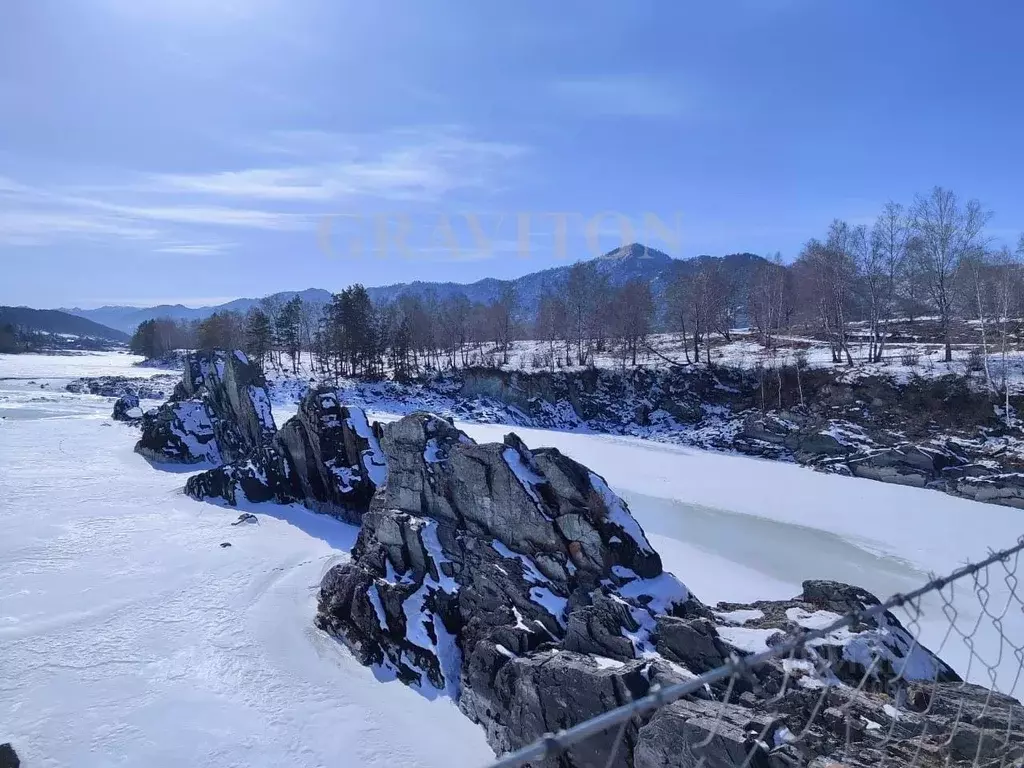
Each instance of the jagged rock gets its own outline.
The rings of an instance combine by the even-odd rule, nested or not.
[[[10,743],[4,743],[0,745],[0,768],[18,768],[21,764],[20,760],[16,752]]]
[[[743,765],[752,768],[774,768],[768,756],[772,745],[764,740],[772,738],[773,724],[772,718],[757,714],[746,708],[721,702],[679,700],[659,709],[639,731],[634,756],[634,768],[732,768]]]
[[[388,465],[388,482],[375,494],[349,563],[332,568],[321,583],[317,624],[340,638],[362,663],[374,665],[417,687],[448,691],[468,716],[483,724],[496,750],[519,747],[554,727],[573,724],[649,687],[652,666],[640,656],[654,652],[655,615],[695,616],[706,609],[671,575],[662,571],[660,559],[622,501],[610,491],[602,478],[552,448],[531,451],[512,433],[500,444],[478,445],[442,418],[416,413],[386,426],[381,443]],[[672,675],[668,662],[658,662],[659,675]]]
[[[250,451],[244,458],[189,478],[185,492],[196,498],[222,498],[232,505],[239,503],[239,492],[252,503],[274,500],[283,503],[299,502],[319,512],[331,514],[357,524],[362,518],[378,485],[383,485],[387,476],[387,465],[379,444],[381,429],[378,424],[369,424],[362,409],[341,406],[335,389],[321,388],[307,392],[301,403],[297,414],[268,439],[265,435],[259,448]]]
[[[684,619],[660,615],[657,619],[656,646],[659,653],[671,660],[679,663],[698,674],[720,666],[725,660],[726,655],[713,622],[703,617]]]
[[[667,685],[681,681],[682,677],[662,662],[643,660],[621,662],[554,649],[544,649],[528,655],[509,657],[484,640],[465,673],[465,686],[459,708],[483,724],[490,744],[499,754],[532,742],[545,735],[571,726],[646,695],[654,684]],[[619,734],[619,728],[611,728],[573,746],[561,756],[529,763],[540,768],[558,768],[562,766],[607,766]],[[636,718],[626,726],[611,766],[622,768],[632,765],[640,719]]]
[[[840,631],[830,634],[797,653],[794,658],[801,662],[795,675],[810,674],[829,683],[838,683],[886,692],[892,685],[921,680],[957,683],[960,679],[950,667],[914,639],[893,613],[887,611]],[[858,587],[831,581],[810,580],[803,582],[803,593],[789,601],[760,601],[747,606],[731,603],[718,605],[719,610],[743,611],[751,615],[760,614],[743,622],[742,629],[779,630],[780,636],[804,629],[822,629],[846,614],[862,611],[880,603],[874,595]],[[749,653],[754,650],[741,642],[747,633],[733,633],[726,625],[719,625],[718,630],[720,641],[740,653]]]
[[[208,462],[217,464],[240,460],[269,441],[276,431],[263,375],[239,350],[229,354],[218,352],[189,354],[187,367],[170,400],[158,408],[143,414],[142,436],[135,450],[153,461],[187,463]]]
[[[124,394],[115,402],[112,417],[115,420],[131,423],[136,423],[140,422],[143,416],[143,412],[139,404],[139,398],[133,394]]]
[[[235,522],[231,523],[232,526],[236,526],[245,523],[258,523],[258,519],[255,514],[249,513],[242,513]]]
[[[285,424],[277,435],[276,444],[280,452],[288,458],[293,495],[315,509],[357,522],[361,519],[377,487],[383,485],[387,477],[387,464],[379,442],[383,430],[378,423],[369,423],[362,409],[341,405],[336,390],[321,388],[310,391],[303,399],[296,415]]]
[[[142,421],[142,435],[135,447],[136,452],[155,462],[199,463],[203,462],[220,463],[222,457],[209,411],[201,400],[190,400],[182,402],[169,402],[144,414]]]

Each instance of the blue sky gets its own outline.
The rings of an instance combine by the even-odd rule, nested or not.
[[[1011,244],[1024,224],[1024,153],[1021,139],[1024,5],[1014,0],[968,3],[943,0],[723,0],[719,2],[507,2],[299,0],[94,0],[5,3],[0,20],[0,303],[56,306],[174,302],[202,304],[287,289],[511,276],[592,255],[620,244],[623,220],[633,236],[680,257],[746,251],[793,256],[835,216],[868,223],[888,198],[905,201],[939,183],[994,210],[989,235]]]

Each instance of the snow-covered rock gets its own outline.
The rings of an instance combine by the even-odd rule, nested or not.
[[[242,496],[253,502],[274,500],[284,503],[299,502],[314,510],[356,523],[361,520],[377,487],[385,483],[388,465],[379,444],[381,429],[377,423],[369,424],[362,409],[342,406],[334,389],[320,388],[306,393],[296,414],[279,431],[264,433],[259,444],[240,459],[189,478],[185,491],[195,498],[222,498],[234,506]]]
[[[142,436],[136,447],[137,452],[156,462],[198,463],[203,462],[218,464],[242,459],[272,438],[276,431],[265,380],[261,371],[243,356],[221,352],[189,354],[185,371],[168,402],[144,414],[142,424]]]
[[[340,638],[364,664],[371,664],[428,693],[448,692],[468,716],[483,724],[496,750],[518,747],[541,735],[552,718],[574,723],[649,687],[653,681],[681,679],[671,665],[658,657],[654,635],[658,614],[692,617],[711,614],[668,572],[624,504],[599,477],[554,449],[530,450],[512,433],[502,443],[478,445],[444,419],[416,413],[386,426],[381,444],[388,461],[388,482],[375,495],[350,562],[331,569],[321,585],[317,623]]]
[[[113,420],[124,421],[130,423],[137,423],[141,421],[143,414],[138,397],[133,394],[124,394],[118,398],[114,405],[112,416]]]

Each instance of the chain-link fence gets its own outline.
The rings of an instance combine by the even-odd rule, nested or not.
[[[1024,693],[1024,605],[1017,570],[1024,544],[1024,536],[1017,544],[927,583],[916,590],[821,622],[793,621],[785,633],[776,634],[762,653],[732,653],[727,664],[680,683],[653,688],[643,697],[541,739],[497,760],[491,768],[523,766],[685,766],[775,768],[854,768],[860,766],[1024,766],[1024,709],[1014,697]],[[874,635],[889,633],[883,644],[860,642],[869,626]],[[602,739],[600,749],[582,749],[587,741]],[[885,649],[899,646],[899,660]]]

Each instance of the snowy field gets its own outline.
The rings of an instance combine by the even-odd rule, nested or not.
[[[398,683],[380,683],[341,646],[312,627],[317,586],[325,570],[346,557],[356,529],[299,508],[259,504],[259,525],[231,527],[237,511],[191,500],[180,492],[186,475],[154,469],[132,450],[138,431],[109,420],[112,400],[63,392],[63,382],[82,375],[152,376],[162,371],[131,367],[131,355],[0,357],[0,721],[0,742],[12,740],[27,766],[255,767],[260,766],[479,766],[492,757],[481,732],[443,698],[430,701]],[[817,473],[801,467],[623,438],[517,429],[529,446],[554,445],[601,474],[625,497],[669,567],[707,603],[792,597],[804,578],[831,578],[857,583],[882,596],[914,588],[932,571],[943,572],[1014,542],[1024,531],[1024,512],[927,491]],[[922,640],[973,681],[988,683],[986,666],[971,660],[956,632],[942,645],[950,626],[939,600],[930,599],[919,625]],[[978,654],[994,665],[999,637],[967,582],[954,598],[958,630],[975,637]],[[1017,603],[1003,617],[1004,633],[1017,645],[1024,643],[1024,617]],[[510,428],[500,425],[459,424],[476,440],[499,440]],[[1011,688],[1019,661],[1006,654],[998,666],[1000,688]],[[990,612],[1007,593],[1002,579],[990,582]],[[286,414],[275,402],[278,425]]]

